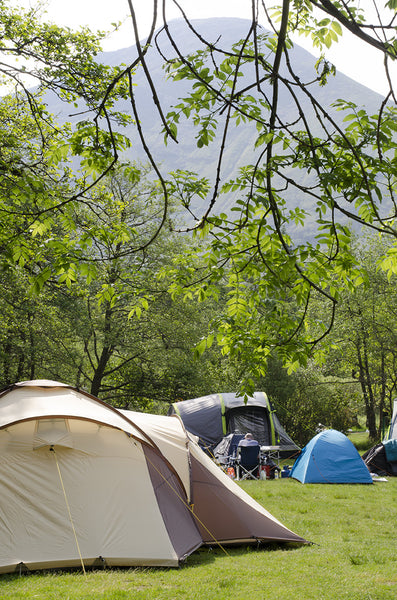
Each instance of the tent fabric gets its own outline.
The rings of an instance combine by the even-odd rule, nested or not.
[[[222,465],[228,465],[231,459],[237,457],[237,451],[239,442],[244,438],[244,434],[231,433],[226,436],[217,444],[213,450],[213,455],[217,462]]]
[[[386,455],[385,446],[385,442],[375,445],[361,456],[370,472],[376,474],[384,476],[397,476],[397,461],[388,461]]]
[[[191,448],[194,512],[198,519],[198,526],[206,543],[213,544],[215,539],[221,540],[225,543],[238,543],[256,540],[269,541],[303,541],[283,525],[273,516],[242,489],[230,478],[201,450],[197,444],[193,444]]]
[[[169,408],[168,415],[178,414],[181,418],[185,427],[189,432],[198,437],[201,443],[205,445],[212,445],[221,439],[223,435],[222,410],[222,399],[219,393],[194,399],[175,403]]]
[[[370,471],[375,474],[391,476],[397,476],[397,399],[394,403],[393,413],[388,431],[383,441],[378,444],[376,444],[363,454],[362,458]]]
[[[51,415],[51,408],[48,402],[49,395],[43,394],[43,390],[51,390],[51,404],[56,405],[57,414],[61,415],[65,413],[68,417],[86,419],[100,423],[105,423],[111,426],[124,430],[128,433],[142,440],[147,440],[147,436],[117,410],[86,393],[82,393],[66,385],[58,386],[51,382],[47,385],[41,380],[35,380],[35,385],[28,385],[29,382],[22,382],[14,385],[0,395],[1,406],[0,419],[0,428],[6,423],[22,421],[32,418],[33,414],[36,418]]]
[[[386,457],[388,462],[393,462],[397,461],[397,439],[390,439],[382,443],[384,444],[385,451]]]
[[[389,429],[384,441],[392,439],[397,439],[397,400],[394,400],[392,417]]]
[[[319,433],[303,448],[291,471],[290,476],[304,483],[372,483],[372,478],[368,469],[352,442],[341,432],[330,429]]]
[[[168,415],[179,414],[187,430],[198,437],[201,445],[207,448],[213,448],[227,435],[233,433],[244,433],[251,432],[261,445],[280,445],[281,456],[299,453],[299,448],[292,440],[281,425],[267,396],[264,392],[255,392],[252,397],[248,397],[246,401],[234,393],[221,393],[183,401],[172,404],[168,411]]]
[[[175,567],[200,546],[216,539],[220,543],[275,539],[280,541],[304,543],[306,541],[285,527],[248,496],[218,468],[216,474],[194,439],[187,434],[180,419],[118,410],[84,392],[57,382],[38,380],[10,386],[0,394],[0,574],[24,568],[31,570],[68,567],[104,565],[111,566],[160,566]]]

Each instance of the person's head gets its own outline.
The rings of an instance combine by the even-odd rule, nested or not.
[[[250,440],[254,439],[253,436],[253,434],[251,433],[246,433],[245,435],[245,439],[250,439]]]

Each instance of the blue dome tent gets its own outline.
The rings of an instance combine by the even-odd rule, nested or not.
[[[292,469],[290,476],[304,483],[352,483],[369,484],[373,482],[369,471],[352,442],[342,433],[331,428],[330,429],[317,434],[303,449]]]

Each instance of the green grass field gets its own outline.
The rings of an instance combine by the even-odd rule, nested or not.
[[[364,431],[357,431],[351,432],[348,436],[349,438],[355,446],[361,455],[362,454],[376,443],[368,437],[368,432]]]
[[[180,569],[133,569],[66,573],[41,573],[26,575],[0,575],[0,599],[91,600],[95,599],[118,600],[126,599],[143,600],[323,600],[380,600],[397,598],[397,547],[396,528],[397,506],[397,478],[389,478],[387,482],[370,485],[303,485],[291,479],[242,482],[241,486],[288,527],[313,543],[296,548],[274,545],[260,548],[252,547],[202,549],[193,554]]]

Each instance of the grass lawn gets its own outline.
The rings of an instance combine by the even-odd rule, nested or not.
[[[90,572],[58,573],[41,573],[30,575],[0,575],[0,599],[91,600],[95,599],[112,600],[130,599],[137,600],[320,600],[380,600],[397,598],[397,478],[389,478],[388,482],[371,485],[303,485],[291,479],[241,482],[241,486],[293,531],[311,541],[313,545],[291,548],[274,545],[260,548],[202,549],[193,554],[180,569],[133,569]]]
[[[355,446],[361,455],[370,448],[375,445],[375,442],[368,437],[368,432],[364,430],[365,431],[354,431],[348,434],[349,438]]]

